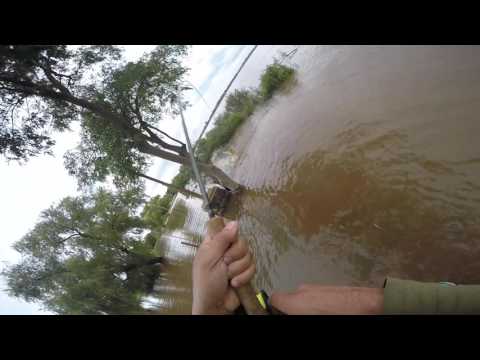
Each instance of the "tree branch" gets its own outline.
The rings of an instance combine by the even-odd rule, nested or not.
[[[140,84],[138,85],[134,101],[135,103],[135,107],[133,111],[137,117],[140,123],[142,128],[149,133],[149,135],[153,137],[158,140],[162,140],[159,137],[148,129],[149,128],[153,129],[179,144],[183,147],[185,147],[185,144],[179,140],[174,138],[163,131],[151,125],[144,121],[143,122],[143,118],[141,114],[139,102],[139,92],[141,88],[143,85],[144,81],[142,80]]]
[[[145,135],[136,129],[128,125],[125,119],[97,104],[94,104],[84,99],[78,98],[70,94],[62,93],[58,93],[44,86],[27,81],[20,81],[17,79],[5,77],[0,74],[0,82],[4,79],[22,87],[22,91],[29,94],[43,96],[54,99],[66,101],[91,111],[107,119],[109,119],[111,124],[127,134],[137,138],[139,140],[152,141],[152,138]],[[154,136],[153,141],[157,144],[164,148],[175,152],[179,154],[183,154],[185,150],[185,146],[176,146],[167,143],[156,136]]]
[[[47,77],[54,86],[56,88],[61,92],[66,95],[68,96],[72,96],[72,95],[68,89],[57,79],[52,75],[53,71],[50,67],[51,66],[46,67],[42,65],[38,64],[42,69]]]
[[[27,97],[25,96],[21,96],[20,94],[20,98],[14,103],[16,104],[11,104],[11,106],[6,110],[10,112],[11,123],[12,131],[14,130],[14,112],[18,105],[22,103],[22,101]]]
[[[139,143],[137,145],[139,150],[144,153],[161,158],[184,165],[189,166],[191,165],[191,162],[187,155],[181,155],[172,153],[156,147],[148,143]],[[221,184],[226,187],[232,190],[237,190],[241,188],[240,185],[233,180],[226,174],[220,169],[210,164],[199,162],[197,164],[200,171],[206,175],[211,177],[217,180]]]
[[[154,133],[150,130],[150,126],[145,122],[144,121],[140,122],[140,127],[146,131],[150,136],[147,141],[152,141],[156,144],[157,144],[166,149],[176,152],[177,154],[184,155],[186,152],[186,148],[184,144],[182,142],[182,146],[173,145],[168,143],[164,141],[160,138]]]
[[[165,132],[155,127],[154,126],[147,123],[146,122],[146,126],[153,129],[171,139],[171,140],[176,142],[183,146],[185,146],[185,144],[181,141],[169,135]]]
[[[71,94],[57,92],[44,85],[34,83],[29,80],[21,80],[14,74],[0,73],[0,81],[3,81],[15,86],[15,92],[44,97],[54,100],[59,100],[67,102],[93,112],[94,113],[110,121],[113,126],[120,130],[125,132],[130,135],[133,133],[144,140],[148,140],[148,138],[139,131],[136,131],[129,126],[124,119],[101,105],[92,103],[84,99],[76,97]]]
[[[69,79],[73,79],[73,75],[69,75],[61,74],[56,72],[52,69],[50,68],[51,73],[58,77],[66,78]]]
[[[66,241],[74,236],[79,236],[92,239],[101,240],[101,238],[96,237],[90,234],[82,232],[78,229],[72,226],[72,227],[65,226],[57,223],[55,223],[55,226],[62,228],[62,229],[74,232],[75,233],[71,235],[66,238],[61,240],[59,243],[62,243]]]
[[[127,137],[131,137],[134,141],[137,148],[140,150],[145,143],[153,142],[168,150],[172,151],[182,156],[186,155],[185,146],[178,146],[167,143],[156,136],[153,138],[147,136],[137,129],[131,126],[124,118],[104,107],[98,104],[92,103],[87,100],[73,96],[71,93],[57,92],[46,86],[34,83],[29,80],[21,80],[14,74],[0,73],[0,82],[3,81],[15,86],[15,92],[44,97],[51,99],[64,101],[80,107],[90,111],[109,121],[111,125],[124,133]]]
[[[160,180],[149,176],[142,173],[136,172],[136,176],[137,175],[144,178],[158,183],[166,187],[175,191],[179,192],[188,197],[194,197],[199,199],[203,199],[201,195],[197,193],[184,188],[179,187],[169,183],[164,182]]]
[[[140,108],[138,99],[139,93],[138,88],[136,93],[135,100],[135,107],[134,112],[137,116],[137,117],[141,124],[143,122],[143,118],[140,111]]]
[[[82,236],[78,233],[75,233],[71,235],[64,239],[60,240],[57,244],[62,244],[64,243],[71,238],[77,236]]]

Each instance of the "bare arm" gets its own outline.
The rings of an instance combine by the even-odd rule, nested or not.
[[[383,288],[353,287],[330,286],[312,285],[301,285],[295,292],[283,293],[277,292],[272,294],[270,301],[273,306],[285,313],[291,315],[310,315],[314,314],[321,315],[351,315],[358,314],[371,315],[383,313]]]

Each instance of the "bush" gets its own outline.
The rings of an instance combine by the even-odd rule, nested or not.
[[[156,196],[146,203],[143,209],[142,214],[142,218],[146,225],[152,230],[157,229],[163,227],[164,223],[165,223],[167,214],[174,196],[173,194],[168,192],[162,197]]]
[[[268,100],[273,96],[274,92],[281,88],[286,82],[292,78],[295,72],[294,69],[281,64],[276,61],[273,64],[269,65],[263,73],[261,77],[260,88],[260,94],[264,101]]]
[[[236,90],[226,98],[226,108],[225,112],[216,117],[213,129],[208,132],[204,138],[200,140],[197,146],[197,151],[196,155],[198,160],[202,162],[209,162],[214,151],[228,142],[238,128],[254,111],[260,100],[255,91],[243,89],[244,90]]]
[[[236,90],[226,98],[226,104],[225,113],[240,113],[246,110],[253,110],[258,102],[257,98],[253,91],[244,89],[240,90]]]

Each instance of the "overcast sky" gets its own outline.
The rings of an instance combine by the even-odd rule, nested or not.
[[[56,135],[56,143],[53,156],[43,156],[32,159],[22,166],[14,162],[7,163],[4,159],[0,159],[0,223],[2,227],[0,242],[0,269],[7,263],[15,263],[21,258],[10,246],[33,227],[41,211],[64,197],[77,194],[75,179],[69,176],[63,166],[63,155],[65,151],[76,146],[78,139],[76,129],[74,131]],[[203,46],[193,46],[185,62],[190,69],[188,79],[202,94],[208,105],[191,90],[186,98],[193,105],[186,111],[185,116],[192,141],[195,141],[213,106],[252,46],[222,46],[207,45]],[[27,303],[8,297],[3,290],[5,286],[0,276],[0,314],[45,314],[38,305]],[[177,173],[179,167],[163,160],[157,160],[148,173],[167,181]],[[176,138],[184,139],[178,119],[165,119],[161,127]],[[128,59],[135,60],[145,52],[151,50],[154,46],[125,46],[125,54]],[[166,191],[163,186],[148,182],[146,191],[150,195],[162,194]]]

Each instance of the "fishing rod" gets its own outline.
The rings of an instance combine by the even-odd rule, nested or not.
[[[221,95],[216,104],[210,115],[203,128],[196,142],[193,147],[194,151],[195,150],[197,146],[199,141],[203,135],[207,128],[215,113],[226,94],[244,66],[247,62],[255,50],[257,49],[258,45],[255,45],[250,51],[248,55],[245,58],[235,74],[226,88]]]
[[[182,105],[181,101],[179,99],[179,107],[182,125],[186,141],[194,176],[199,186],[204,203],[210,219],[207,225],[208,233],[213,236],[222,231],[225,226],[223,218],[216,216],[209,200],[204,184],[200,175],[194,155],[188,132],[183,114]],[[260,302],[260,299],[255,292],[250,282],[240,287],[234,289],[246,313],[250,315],[267,315],[268,313]]]

